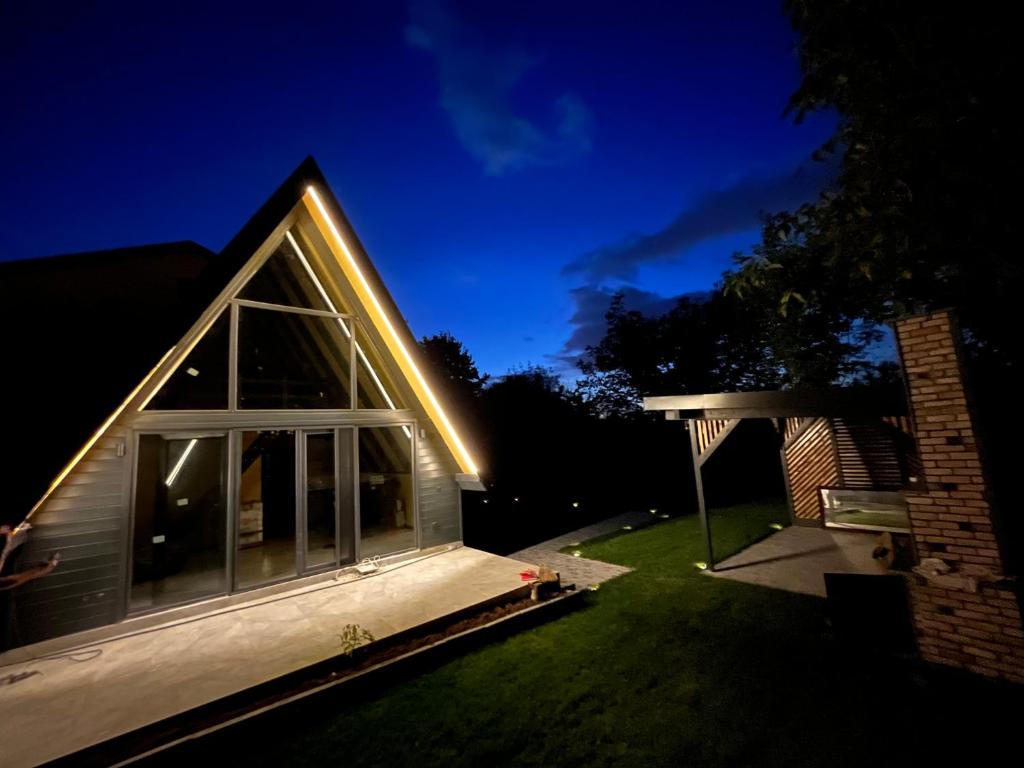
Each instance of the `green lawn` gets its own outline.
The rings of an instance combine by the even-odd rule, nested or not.
[[[584,555],[631,566],[637,570],[590,593],[587,608],[479,650],[359,701],[329,694],[246,723],[160,757],[165,765],[203,764],[212,754],[230,756],[230,765],[417,766],[711,766],[812,765],[831,766],[946,765],[961,745],[972,748],[972,760],[982,765],[1000,744],[1018,739],[1001,721],[1018,723],[1024,702],[1020,690],[913,667],[909,663],[860,658],[835,646],[826,628],[824,600],[706,577],[691,565],[703,557],[696,518],[689,516],[580,546]],[[715,541],[730,547],[728,525],[718,525]]]

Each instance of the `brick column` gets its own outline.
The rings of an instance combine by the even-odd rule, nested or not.
[[[906,492],[914,547],[920,558],[940,558],[953,569],[955,583],[957,574],[969,576],[986,571],[998,577],[1002,574],[1003,563],[991,517],[991,509],[971,415],[963,382],[955,323],[947,311],[901,319],[894,325],[903,365],[924,477],[921,489]],[[1024,682],[1024,633],[1016,594],[1008,582],[983,580],[974,592],[966,581],[961,587],[953,583],[938,584],[916,574],[910,581],[911,604],[921,655],[927,661],[960,667],[989,676]]]

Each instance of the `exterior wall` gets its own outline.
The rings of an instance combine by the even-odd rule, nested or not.
[[[832,427],[829,419],[817,416],[805,429],[793,431],[782,450],[788,489],[794,516],[797,520],[821,520],[820,486],[837,486],[841,480]]]
[[[461,528],[461,491],[455,480],[455,475],[458,471],[453,458],[438,435],[427,428],[417,442],[417,487],[421,532],[421,546],[425,548],[460,541],[462,537]]]
[[[20,567],[47,559],[56,550],[62,558],[57,570],[44,578],[29,582],[13,592],[6,642],[10,646],[26,644],[47,638],[113,623],[121,619],[125,596],[127,531],[129,516],[130,455],[124,427],[113,426],[93,447],[32,518],[33,528],[19,556]]]
[[[19,555],[20,566],[46,559],[57,550],[62,558],[58,568],[47,577],[29,582],[12,592],[5,647],[13,647],[118,622],[124,618],[131,506],[130,491],[133,463],[128,428],[115,424],[93,447],[32,518],[33,529]],[[459,469],[440,437],[427,427],[416,442],[416,476],[421,548],[461,541],[461,491],[454,478]]]
[[[977,441],[961,373],[955,325],[947,311],[899,320],[895,328],[904,368],[925,483],[923,490],[906,492],[914,542],[919,558],[940,558],[955,569],[973,565],[999,575],[1004,567],[991,521],[991,511]],[[1024,630],[1017,595],[1006,582],[984,583],[977,592],[926,580],[922,575],[910,578],[911,605],[922,657],[929,661],[964,668],[989,676],[1024,682]]]

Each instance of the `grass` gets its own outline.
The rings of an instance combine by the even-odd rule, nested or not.
[[[983,762],[1017,736],[1000,721],[1017,722],[1024,699],[1018,689],[917,667],[907,662],[864,658],[841,648],[828,636],[824,600],[706,577],[692,567],[703,555],[696,517],[685,517],[581,545],[586,556],[632,566],[635,570],[590,594],[587,608],[479,650],[359,701],[328,694],[226,730],[165,754],[149,764],[203,764],[210,755],[231,755],[232,765],[459,766],[803,766],[947,765],[959,749],[972,749],[972,761]],[[738,546],[748,534],[742,525],[731,531],[727,515],[715,531],[720,547]]]

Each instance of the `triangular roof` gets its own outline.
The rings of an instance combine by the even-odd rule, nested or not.
[[[417,410],[431,420],[463,474],[473,477],[478,471],[453,416],[420,356],[418,344],[314,160],[307,157],[217,256],[191,242],[25,261],[0,266],[5,327],[20,326],[28,331],[17,349],[11,370],[31,370],[28,378],[3,377],[4,402],[24,404],[25,424],[15,424],[14,439],[26,439],[33,448],[22,452],[24,473],[10,475],[21,488],[7,499],[15,504],[2,517],[21,517],[30,503],[57,485],[92,442],[126,410],[133,407],[185,356],[174,352],[202,315],[227,296],[228,287],[293,210],[300,209],[314,222],[344,278],[349,281],[385,349],[413,393]],[[87,397],[62,399],[62,392],[88,390]],[[127,278],[126,272],[147,275],[151,285]],[[70,335],[74,344],[70,361],[63,358]],[[101,282],[102,302],[89,290]],[[90,278],[67,280],[71,271]],[[96,316],[107,318],[96,325]]]

